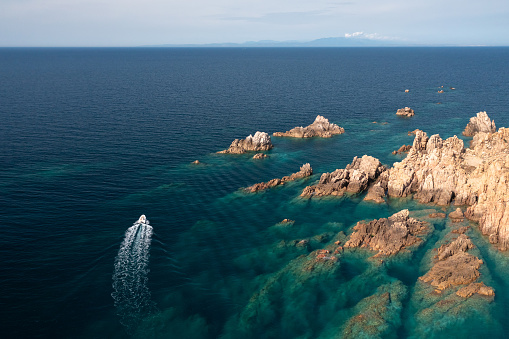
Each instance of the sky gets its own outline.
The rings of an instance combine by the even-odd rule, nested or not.
[[[0,46],[131,46],[169,44],[192,44],[275,40],[279,41],[292,40],[305,41],[329,37],[343,37],[393,40],[417,44],[490,45],[509,45],[509,0],[485,0],[481,1],[463,0],[345,0],[174,0],[0,0]]]

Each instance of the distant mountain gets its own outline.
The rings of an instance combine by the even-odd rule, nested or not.
[[[276,41],[270,40],[254,41],[250,41],[242,43],[223,43],[201,44],[169,44],[145,46],[141,47],[378,47],[401,46],[416,46],[418,45],[396,40],[388,40],[348,37],[331,37],[327,38],[323,38],[310,41]]]

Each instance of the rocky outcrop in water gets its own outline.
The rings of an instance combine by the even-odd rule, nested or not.
[[[480,132],[488,133],[492,133],[496,132],[495,122],[490,119],[485,111],[480,111],[476,116],[471,118],[464,131],[463,130],[463,135],[468,136],[473,136]]]
[[[269,157],[266,154],[262,153],[258,153],[254,155],[252,159],[263,159]]]
[[[404,107],[406,108],[401,108],[397,110],[396,115],[408,117],[414,116],[415,114],[414,110],[409,107]]]
[[[394,197],[404,197],[414,194],[414,198],[423,203],[434,203],[445,206],[451,203],[458,205],[469,205],[465,215],[469,219],[479,222],[480,228],[483,234],[490,236],[490,241],[498,243],[500,249],[505,250],[509,245],[509,209],[507,205],[509,198],[509,129],[501,128],[497,133],[487,133],[479,132],[474,137],[470,148],[465,149],[463,141],[454,136],[443,141],[438,134],[428,137],[425,132],[417,131],[412,147],[407,157],[402,161],[394,164],[388,172],[387,187],[387,195]]]
[[[272,187],[279,186],[277,185],[282,185],[287,182],[306,177],[310,176],[312,173],[312,169],[309,163],[307,163],[300,167],[299,172],[294,173],[289,176],[286,176],[280,179],[276,178],[271,180],[267,182],[258,183],[244,189],[248,192],[252,193]]]
[[[377,256],[384,255],[393,255],[404,249],[423,241],[419,236],[426,235],[429,231],[429,224],[410,217],[409,216],[409,211],[405,209],[387,218],[383,218],[367,222],[358,222],[354,228],[355,232],[351,235],[349,240],[344,244],[344,248],[365,247],[378,252]]]
[[[494,289],[491,287],[487,286],[482,282],[478,283],[472,283],[460,289],[456,292],[457,295],[464,298],[468,298],[477,293],[477,294],[487,296],[494,296],[495,294]]]
[[[354,193],[360,193],[367,189],[370,184],[375,181],[378,177],[386,169],[377,158],[365,155],[361,158],[355,157],[351,164],[347,165],[345,169],[338,169],[333,172],[322,174],[318,184],[306,187],[300,195],[304,197],[337,196],[342,196],[345,192]]]
[[[399,149],[392,152],[393,155],[404,153],[407,153],[412,147],[412,145],[402,145]]]
[[[340,134],[344,133],[344,129],[335,124],[328,122],[330,121],[322,116],[318,115],[315,120],[312,124],[306,127],[296,127],[286,132],[277,132],[273,133],[274,136],[283,137],[309,138],[314,137],[330,138],[334,135]]]
[[[245,153],[249,151],[266,151],[272,149],[273,147],[270,136],[266,133],[257,131],[254,136],[250,135],[244,139],[235,139],[232,143],[228,149],[219,152],[217,153],[230,154],[241,154]]]
[[[423,276],[418,279],[428,283],[437,288],[438,292],[457,285],[468,285],[457,291],[457,295],[467,298],[476,293],[487,295],[494,295],[493,289],[484,285],[483,283],[474,283],[480,276],[479,268],[483,263],[483,261],[467,252],[475,246],[467,235],[461,233],[456,239],[449,243],[444,244],[437,249],[436,262],[430,270]]]

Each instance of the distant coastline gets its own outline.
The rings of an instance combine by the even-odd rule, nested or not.
[[[342,37],[329,37],[306,41],[289,40],[285,41],[266,40],[256,41],[250,41],[239,43],[232,43],[228,42],[220,43],[192,44],[170,44],[148,45],[143,45],[138,47],[170,47],[175,48],[182,47],[186,48],[195,47],[209,47],[245,48],[276,47],[303,47],[307,48],[312,47],[502,47],[500,46],[478,45],[474,46],[468,45],[442,44],[428,44],[411,42],[403,40],[377,39]]]

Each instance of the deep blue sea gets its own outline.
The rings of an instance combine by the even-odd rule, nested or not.
[[[432,250],[448,239],[449,221],[434,219],[434,230],[422,247],[410,254],[397,255],[383,267],[375,265],[368,251],[354,251],[343,256],[334,270],[312,273],[302,270],[302,255],[325,246],[341,232],[348,235],[358,220],[386,217],[406,207],[418,215],[437,206],[419,205],[410,199],[395,199],[380,205],[362,202],[363,196],[306,200],[298,197],[303,188],[317,181],[321,173],[344,167],[356,156],[373,155],[389,166],[403,158],[390,153],[414,139],[406,133],[417,128],[444,138],[461,134],[470,117],[485,110],[499,127],[509,126],[509,48],[271,48],[233,49],[99,48],[33,48],[0,49],[0,211],[2,230],[0,241],[0,329],[2,338],[347,338],[346,326],[385,291],[398,298],[381,311],[369,313],[380,332],[363,332],[365,337],[414,338],[487,337],[504,338],[509,331],[509,256],[495,251],[473,222],[469,233],[484,264],[481,270],[483,281],[497,290],[493,303],[476,296],[439,311],[428,297],[429,288],[416,279],[429,270]],[[272,137],[274,149],[268,152],[270,158],[256,161],[249,155],[227,155],[214,153],[228,147],[232,140],[260,131],[272,133],[310,124],[318,114],[345,128],[345,133],[329,139],[300,140]],[[258,194],[245,194],[239,188],[297,172],[302,164],[310,162],[315,175]],[[395,116],[396,109],[410,105],[417,114],[409,120]],[[144,213],[153,228],[128,229]],[[309,249],[292,246],[292,240],[311,239]],[[292,227],[277,225],[284,218],[296,220]]]

